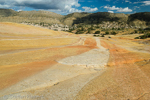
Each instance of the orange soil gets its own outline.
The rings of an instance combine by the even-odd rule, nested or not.
[[[34,57],[34,55],[38,54],[37,56],[39,56],[39,54],[49,55],[49,56],[43,58],[43,55],[39,60],[35,61],[32,59],[30,60],[32,61],[24,64],[17,65],[14,63],[10,64],[12,65],[6,63],[6,65],[2,65],[0,68],[0,90],[10,86],[30,76],[36,73],[51,67],[53,65],[57,63],[56,60],[59,60],[63,58],[80,54],[90,50],[94,48],[95,48],[95,44],[93,47],[93,44],[90,44],[86,43],[90,46],[72,46],[57,48],[46,49],[45,51],[41,50],[43,51],[38,50],[36,51],[30,51],[26,52],[33,55],[30,55]],[[94,42],[94,40],[89,40],[92,41]],[[89,39],[85,40],[88,41],[88,40]],[[18,60],[20,60],[19,58]],[[22,56],[22,53],[21,54]],[[24,58],[24,55],[23,56]]]
[[[150,96],[150,74],[148,74],[149,71],[150,73],[150,69],[149,64],[146,64],[142,67],[147,67],[145,68],[141,68],[141,66],[135,63],[145,59],[146,60],[150,59],[150,55],[148,54],[141,53],[141,54],[134,52],[129,51],[122,48],[120,48],[114,44],[111,44],[111,42],[104,40],[106,41],[101,41],[102,46],[109,49],[110,51],[110,58],[108,64],[109,67],[108,68],[104,73],[93,80],[86,85],[78,94],[76,98],[78,100],[149,100]],[[146,71],[147,68],[147,72]]]
[[[4,22],[0,22],[0,33],[7,35],[17,35],[15,34],[22,36],[30,36],[35,35],[33,36],[37,35],[35,36],[39,35],[40,36],[45,35],[52,36],[50,35],[54,36],[59,35],[61,34],[55,31],[43,28],[35,27],[33,26],[20,24],[7,22],[8,23]]]
[[[84,41],[84,45],[86,45],[92,47],[96,47],[97,45],[96,41],[94,40],[96,39],[90,38],[86,38],[85,43]]]

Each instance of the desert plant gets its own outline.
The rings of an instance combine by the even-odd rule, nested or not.
[[[112,30],[115,30],[115,28],[112,28]]]
[[[143,39],[150,38],[150,33],[147,33],[138,37],[135,37],[135,39]]]
[[[97,31],[93,34],[100,34],[100,31]]]
[[[140,28],[139,27],[139,31],[142,31],[144,29]]]
[[[138,33],[138,31],[136,30],[133,31],[136,33]]]
[[[104,33],[107,35],[110,33],[107,31]]]
[[[88,29],[88,33],[91,33],[91,29]]]
[[[144,33],[143,29],[141,32],[142,33]]]
[[[111,32],[112,35],[116,35],[117,33],[113,31],[114,32]]]
[[[134,39],[139,39],[139,37],[135,37]]]
[[[101,37],[105,37],[103,33]]]

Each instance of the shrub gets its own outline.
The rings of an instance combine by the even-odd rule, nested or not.
[[[93,34],[100,34],[100,31],[97,31]]]
[[[138,33],[138,31],[136,30],[133,31],[136,33]]]
[[[146,39],[146,36],[144,35],[140,36],[139,35],[140,39]]]
[[[114,32],[111,32],[112,35],[116,35],[117,33],[113,31]]]
[[[107,31],[104,33],[107,35],[110,33]]]
[[[95,35],[95,34],[92,36],[99,37],[99,35]]]
[[[134,32],[129,33],[132,34],[134,34]]]
[[[139,39],[139,37],[135,37],[134,39]]]
[[[112,38],[110,36],[107,38]]]
[[[95,30],[93,25],[91,25],[90,29],[93,30]]]
[[[101,37],[105,37],[103,33]]]
[[[83,34],[84,32],[85,31],[81,31],[79,28],[75,34]]]
[[[144,33],[144,31],[141,31],[141,33]]]
[[[84,31],[85,30],[82,26],[81,29],[81,31]]]
[[[142,31],[144,29],[140,28],[139,27],[139,31]]]
[[[88,29],[88,33],[91,33],[91,29]]]
[[[135,37],[135,39],[143,39],[150,38],[150,33],[147,33],[138,37]]]

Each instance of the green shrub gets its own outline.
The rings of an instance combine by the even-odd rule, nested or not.
[[[146,36],[144,35],[140,36],[139,35],[140,39],[146,39]]]
[[[88,29],[88,33],[91,33],[91,29]]]
[[[134,39],[139,39],[139,37],[135,37]]]
[[[81,31],[79,28],[75,34],[83,34],[84,32],[85,31]]]
[[[107,35],[110,33],[107,31],[104,33]]]
[[[144,31],[141,31],[141,33],[144,33]]]
[[[129,33],[132,34],[134,34],[134,32]]]
[[[94,34],[93,36],[95,37],[99,37],[99,35]]]
[[[105,37],[103,33],[101,37]]]
[[[97,31],[93,34],[100,34],[100,31]]]
[[[140,28],[139,27],[139,31],[142,31],[144,29]]]
[[[81,31],[84,31],[85,30],[82,26],[81,29]]]
[[[133,31],[136,33],[138,33],[138,31],[136,30]]]
[[[114,32],[111,32],[112,35],[116,35],[117,33],[113,31]]]
[[[135,39],[143,39],[150,38],[150,33],[147,33],[138,37],[135,37]]]

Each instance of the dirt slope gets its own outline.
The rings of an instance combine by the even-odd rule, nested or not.
[[[78,100],[148,100],[150,97],[150,76],[148,73],[150,70],[149,66],[150,62],[149,60],[150,58],[150,54],[144,53],[135,52],[129,51],[123,48],[121,48],[115,44],[108,40],[101,40],[102,44],[104,47],[109,49],[110,53],[110,58],[108,64],[108,70],[104,73],[96,78],[94,79],[86,85],[82,89],[78,94],[75,99]],[[143,60],[148,63],[143,64],[145,66],[140,66],[143,65],[139,63],[144,61]]]

